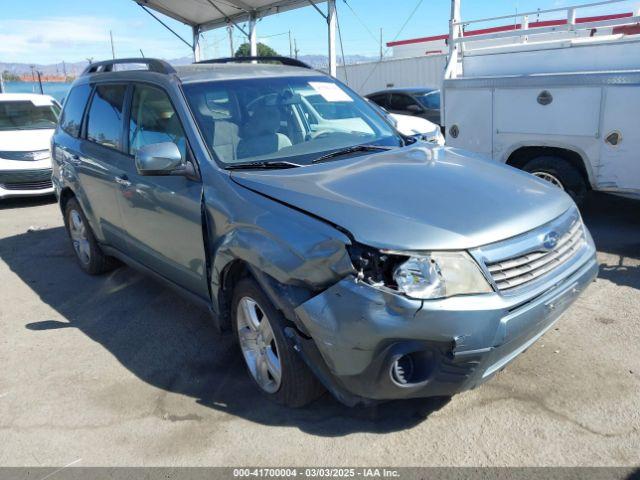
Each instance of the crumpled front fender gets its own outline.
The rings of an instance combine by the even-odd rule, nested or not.
[[[216,239],[209,247],[211,266],[211,290],[214,309],[218,306],[224,271],[228,265],[237,260],[243,261],[253,269],[271,278],[278,284],[306,289],[314,295],[355,271],[345,247],[350,243],[350,238],[330,224],[244,188],[235,186],[237,196],[225,199],[227,208],[223,211],[216,210],[210,196],[207,200],[206,211],[208,218],[209,238]],[[233,218],[224,214],[234,212]],[[239,203],[229,206],[230,201]]]

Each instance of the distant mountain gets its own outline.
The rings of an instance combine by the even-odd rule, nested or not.
[[[14,63],[0,62],[0,71],[2,72],[7,71],[18,76],[31,75],[32,71],[32,65],[34,71],[40,71],[45,76],[63,76],[65,71],[70,76],[77,76],[87,65],[88,61],[81,61],[83,62],[67,63],[61,63],[45,65],[40,64]]]
[[[65,72],[69,76],[74,77],[78,75],[86,68],[88,61],[81,61],[72,63],[38,64],[20,63],[0,62],[0,72],[6,71],[19,76],[30,76],[32,72],[32,66],[34,71],[40,71],[44,77],[54,77],[63,76]],[[326,55],[302,55],[298,58],[314,68],[323,69],[328,69],[328,61]],[[375,61],[377,57],[364,56],[360,55],[345,55],[345,64],[351,64],[365,62]],[[186,65],[192,63],[193,59],[189,56],[167,60],[171,65]],[[340,55],[338,57],[338,64],[342,64],[342,59]]]

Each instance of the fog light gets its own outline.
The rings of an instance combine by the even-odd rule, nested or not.
[[[392,363],[391,372],[391,377],[393,381],[397,384],[404,386],[408,385],[411,381],[414,371],[414,363],[411,355],[406,355],[397,359]]]
[[[421,351],[415,351],[398,357],[390,364],[390,376],[392,381],[396,386],[403,387],[417,387],[426,384],[429,380],[433,372],[434,366],[434,355],[432,351],[426,350]]]

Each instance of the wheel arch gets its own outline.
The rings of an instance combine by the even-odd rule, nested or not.
[[[67,203],[72,198],[77,198],[74,191],[70,187],[66,186],[60,191],[59,198],[59,205],[63,215],[64,215]]]
[[[217,319],[220,330],[227,331],[231,325],[231,311],[234,288],[243,278],[251,278],[255,280],[277,310],[301,332],[308,335],[306,331],[293,311],[301,304],[323,290],[307,286],[302,286],[287,284],[280,282],[270,275],[259,268],[240,258],[235,258],[226,264],[219,276],[219,286],[216,292]]]
[[[586,160],[586,155],[574,149],[560,146],[522,145],[512,150],[506,158],[505,164],[521,169],[531,160],[535,158],[544,156],[551,157],[558,157],[564,159],[577,169],[583,178],[588,188],[592,188],[591,178],[592,178],[591,166]]]

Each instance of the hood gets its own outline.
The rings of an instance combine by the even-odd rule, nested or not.
[[[349,231],[358,242],[374,247],[407,250],[467,249],[491,243],[526,232],[554,219],[571,207],[574,203],[564,192],[549,184],[514,168],[481,158],[471,153],[451,148],[431,148],[422,145],[401,148],[386,152],[292,169],[232,172],[231,176],[236,183],[324,219]]]
[[[36,129],[34,130],[22,130],[0,131],[0,151],[26,151],[49,150],[51,138],[55,129]]]
[[[435,124],[425,119],[420,117],[398,114],[389,114],[395,121],[397,130],[403,134],[409,136],[420,134],[433,134],[440,127]]]

